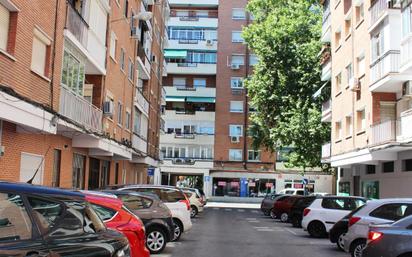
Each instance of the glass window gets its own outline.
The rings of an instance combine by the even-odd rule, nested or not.
[[[242,55],[232,55],[231,62],[231,64],[240,65],[244,65],[244,56]]]
[[[133,195],[118,195],[119,197],[123,202],[126,207],[131,210],[136,210],[141,209],[150,208],[152,201],[148,199]]]
[[[194,78],[194,87],[206,87],[206,79],[204,78]]]
[[[9,32],[10,13],[8,9],[6,8],[1,4],[0,5],[0,49],[5,51],[6,49],[7,51],[7,47]]]
[[[93,209],[97,214],[99,216],[101,220],[106,221],[104,222],[111,220],[117,213],[116,211],[99,205],[93,204],[92,205]]]
[[[366,174],[375,174],[376,172],[376,166],[374,165],[366,165]]]
[[[119,102],[118,101],[117,120],[119,125],[122,125],[122,119],[123,111],[123,107],[121,103]]]
[[[401,170],[406,171],[412,171],[412,159],[407,159],[402,161],[403,167],[403,169]]]
[[[245,19],[246,17],[245,9],[241,8],[233,8],[232,11],[232,19]]]
[[[382,206],[379,207],[370,213],[370,216],[382,219],[396,221],[401,219],[412,214],[412,204],[397,203],[394,203],[390,204],[386,204]]]
[[[231,77],[231,88],[243,88],[243,78],[239,77]]]
[[[134,64],[130,58],[129,57],[128,70],[128,79],[132,81],[133,81],[134,75]]]
[[[251,161],[260,161],[261,159],[261,151],[259,150],[248,150],[248,160]]]
[[[402,14],[402,33],[404,38],[409,35],[412,31],[412,25],[411,27],[412,21],[412,14],[411,16],[412,9],[411,5],[408,5],[407,7],[403,9]],[[407,3],[406,1],[402,4],[406,3],[405,4]]]
[[[339,122],[335,122],[335,140],[338,140],[342,139],[342,126],[340,120]]]
[[[243,33],[240,31],[232,31],[232,42],[235,43],[243,43],[244,41],[244,40],[241,35]]]
[[[242,150],[238,149],[229,149],[229,160],[232,161],[241,161],[243,159],[242,156]]]
[[[346,67],[347,83],[348,84],[350,84],[352,79],[353,79],[353,70],[352,63],[350,64]]]
[[[28,201],[30,205],[33,210],[33,213],[40,223],[40,225],[44,228],[49,230],[55,226],[57,221],[61,216],[63,211],[63,206],[59,203],[48,200],[32,197],[28,197]]]
[[[243,132],[243,126],[241,125],[230,125],[229,128],[230,129],[229,134],[231,136],[242,136]]]
[[[161,198],[163,202],[163,199],[166,199],[166,202],[177,202],[186,199],[182,192],[181,192],[177,190],[165,189],[161,189]]]
[[[249,65],[255,66],[254,65],[258,64],[259,60],[257,56],[252,54],[252,55],[249,56]]]
[[[30,239],[32,236],[32,224],[27,212],[24,206],[21,196],[14,194],[0,193],[0,240],[1,242],[22,240],[26,239]]]
[[[47,49],[48,45],[38,36],[36,35],[36,29],[35,31],[35,35],[33,38],[32,50],[31,69],[37,73],[41,75],[47,76],[46,75],[46,67]],[[37,32],[37,33],[41,33],[42,32]]]
[[[121,48],[120,59],[120,69],[124,71],[125,69],[125,52],[123,48]]]
[[[230,112],[243,113],[243,101],[230,101]]]
[[[61,83],[71,90],[76,94],[83,96],[83,90],[85,74],[84,72],[85,68],[84,62],[82,62],[71,53],[65,49],[63,58],[62,77]]]
[[[114,60],[116,57],[116,53],[117,39],[116,35],[112,30],[111,34],[110,43],[110,55]]]
[[[125,125],[126,129],[130,129],[130,121],[131,115],[129,111],[126,111],[125,121]]]

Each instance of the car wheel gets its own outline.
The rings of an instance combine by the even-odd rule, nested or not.
[[[345,233],[341,233],[343,234],[340,234],[338,238],[336,243],[339,250],[344,251],[344,241],[343,236],[344,238]]]
[[[354,242],[353,242],[350,249],[351,255],[353,257],[362,257],[362,253],[364,249],[366,246],[366,241],[364,240],[358,240]]]
[[[313,222],[309,223],[308,228],[307,227],[308,232],[312,237],[319,238],[324,237],[326,234],[326,229],[324,225],[319,221],[311,221]]]
[[[264,210],[263,213],[265,216],[270,216],[270,211],[266,210]]]
[[[190,213],[190,217],[193,218],[197,216],[198,212],[198,210],[196,206],[192,205],[191,208]]]
[[[293,227],[297,228],[301,227],[301,223],[298,217],[295,216],[291,218],[291,222]]]
[[[178,241],[180,238],[182,234],[183,230],[183,226],[179,220],[173,220],[174,222],[174,237],[172,241]]]
[[[152,254],[156,254],[161,253],[164,249],[166,245],[166,237],[165,233],[161,230],[156,228],[150,228],[147,232],[146,241],[146,246],[150,252]]]
[[[286,223],[288,220],[288,214],[286,213],[282,213],[280,216],[280,218],[281,222]]]
[[[272,219],[276,219],[276,215],[274,209],[271,209],[270,212],[270,216]]]

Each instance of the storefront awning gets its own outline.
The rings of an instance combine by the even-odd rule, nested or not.
[[[185,97],[183,96],[166,96],[166,101],[169,102],[185,102]]]
[[[187,97],[186,101],[188,102],[201,103],[215,103],[215,98],[213,97]]]
[[[165,50],[164,57],[167,58],[168,58],[185,59],[187,56],[187,51],[183,50]]]

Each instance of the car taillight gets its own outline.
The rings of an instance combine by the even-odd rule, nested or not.
[[[189,200],[185,199],[186,200],[181,200],[178,202],[182,202],[186,204],[188,212],[189,210],[190,212],[190,207]]]
[[[383,233],[379,232],[370,231],[369,234],[368,239],[371,241],[375,241],[379,239],[383,236]]]
[[[311,210],[307,208],[305,208],[303,212],[303,215],[304,217],[308,215]]]
[[[362,219],[359,217],[350,217],[348,224],[349,228],[350,227],[355,224],[360,220]]]

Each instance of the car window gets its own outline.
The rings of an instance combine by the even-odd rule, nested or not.
[[[131,189],[134,191],[146,193],[151,193],[156,195],[161,199],[159,200],[165,201],[167,200],[162,198],[161,190],[157,188],[134,188],[136,189]]]
[[[62,216],[58,226],[47,236],[64,236],[80,234],[84,233],[84,216],[85,202],[82,201],[68,200],[63,201],[66,208],[64,215]]]
[[[327,209],[344,210],[345,210],[345,200],[340,198],[324,198],[322,202],[322,207]]]
[[[164,201],[169,202],[177,202],[181,200],[185,200],[186,199],[183,194],[183,193],[177,190],[169,189],[161,189],[161,198],[162,200],[165,199]]]
[[[85,219],[84,226],[84,231],[88,233],[94,233],[107,230],[106,229],[106,227],[102,220],[98,215],[90,204],[87,204],[85,209],[84,216],[84,221]]]
[[[285,194],[294,194],[295,191],[293,190],[287,190],[286,189]]]
[[[102,220],[105,222],[110,220],[111,219],[115,216],[117,212],[116,211],[99,205],[93,204],[92,205],[93,209],[97,214],[100,218]]]
[[[299,190],[295,192],[297,193],[295,194],[300,195],[304,195],[304,191]]]
[[[152,205],[150,203],[148,206],[147,200],[141,197],[133,195],[119,195],[120,198],[123,202],[126,207],[131,210],[135,210],[148,208]]]
[[[370,213],[370,216],[382,219],[392,220],[396,221],[401,219],[412,214],[412,204],[394,203],[390,204],[386,204],[379,207]]]
[[[61,203],[49,200],[29,196],[27,198],[30,205],[33,210],[33,214],[37,219],[40,223],[40,225],[43,229],[48,230],[52,229],[56,224],[58,220],[62,215],[64,209]]]
[[[32,237],[32,223],[26,210],[23,203],[21,196],[14,194],[0,193],[0,242],[4,242],[20,240],[29,239]]]

